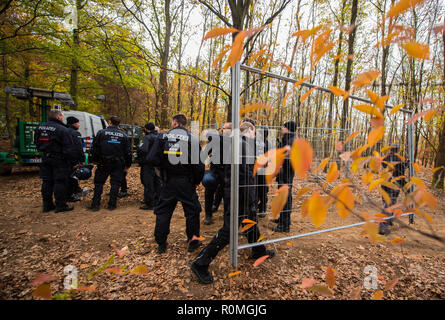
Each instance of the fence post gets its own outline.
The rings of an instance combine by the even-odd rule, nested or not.
[[[409,165],[409,174],[410,178],[414,176],[415,174],[413,165],[414,159],[414,146],[413,129],[413,125],[412,123],[408,125],[408,158],[410,162]],[[411,225],[415,222],[414,218],[414,214],[410,214],[409,217],[409,221]],[[414,186],[411,186],[409,192],[410,193],[414,191]],[[411,112],[410,117],[414,114]]]
[[[239,174],[240,152],[240,134],[239,130],[240,112],[240,64],[238,61],[232,70],[232,131],[233,135],[232,142],[231,167],[231,186],[230,209],[230,261],[233,266],[237,268],[238,260],[237,262],[238,246],[238,220],[239,198]]]

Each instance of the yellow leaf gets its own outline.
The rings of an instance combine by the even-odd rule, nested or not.
[[[316,35],[315,34],[323,27],[320,25],[308,30],[300,30],[292,34],[292,36],[302,37],[304,43],[310,36]]]
[[[369,187],[369,191],[371,191],[376,187],[379,185],[381,185],[384,180],[382,178],[378,178],[380,179],[374,180],[374,181],[370,183]]]
[[[264,238],[264,235],[262,235],[258,238],[257,242],[261,242]]]
[[[368,172],[364,174],[363,173],[362,178],[363,184],[367,185],[371,182],[374,177],[374,174],[372,172]]]
[[[309,202],[310,198],[306,198],[303,202],[301,208],[302,214],[302,218],[305,218],[309,212],[308,209]]]
[[[435,173],[438,171],[443,169],[445,167],[441,166],[439,167],[437,167],[432,170],[434,174]]]
[[[135,274],[144,275],[148,273],[148,269],[146,265],[140,265],[131,270],[131,273]]]
[[[382,127],[372,129],[368,136],[368,143],[369,147],[371,147],[383,138],[385,130],[385,128],[384,126],[380,126]]]
[[[346,94],[346,91],[343,90],[334,86],[328,86],[328,87],[334,95],[338,96],[338,97],[342,96]]]
[[[312,195],[309,199],[310,199],[308,205],[308,212],[313,223],[317,228],[320,227],[326,218],[327,210],[326,205],[319,193],[318,191]]]
[[[312,146],[304,139],[298,138],[294,140],[291,151],[290,158],[291,164],[296,174],[301,178],[305,178],[308,170],[309,170],[313,159],[313,151]]]
[[[233,33],[241,31],[235,28],[216,27],[214,28],[208,32],[206,34],[203,39],[204,40],[206,40],[215,37],[228,34],[229,33]]]
[[[288,148],[284,147],[283,148],[270,150],[264,155],[269,159],[268,164],[265,170],[265,176],[266,182],[269,186],[272,182],[273,178],[277,175],[280,170],[286,156],[288,152]]]
[[[425,0],[400,0],[400,1],[392,6],[388,12],[387,16],[390,18],[397,16],[412,7],[424,1]]]
[[[375,107],[370,105],[366,105],[362,104],[363,105],[357,105],[352,107],[362,112],[369,114],[378,118],[383,118],[383,116],[379,110]]]
[[[355,198],[350,188],[346,187],[341,190],[337,196],[338,200],[336,204],[338,212],[340,217],[344,219],[345,218],[350,214],[351,210],[353,210],[355,202]]]
[[[216,68],[218,64],[230,49],[232,47],[229,45],[225,45],[222,49],[221,53],[218,56],[213,62],[212,65],[213,68]]]
[[[277,196],[273,198],[271,207],[272,213],[272,215],[271,219],[273,220],[278,218],[280,214],[288,199],[289,187],[288,185],[284,185],[279,188],[277,192]]]
[[[371,84],[380,74],[381,73],[377,70],[371,70],[360,74],[351,82],[352,86],[356,88],[360,88],[367,85]]]
[[[400,104],[398,105],[391,109],[393,110],[390,111],[390,115],[392,115],[399,111],[399,110],[405,106],[405,104]]]
[[[266,52],[266,49],[262,49],[260,50],[259,50],[252,55],[253,56],[249,58],[247,64],[250,65],[253,61],[257,60],[259,56],[260,56]]]
[[[413,169],[414,168],[416,173],[419,174],[420,174],[421,170],[419,165],[420,164],[416,163],[411,164],[413,165]]]
[[[428,45],[424,45],[414,41],[413,42],[409,42],[403,43],[400,45],[404,48],[408,55],[414,58],[419,59],[426,60],[424,59],[429,59],[429,56],[430,50]]]
[[[240,110],[240,115],[242,115],[246,113],[255,111],[260,110],[271,110],[272,108],[271,106],[265,103],[259,102],[257,103],[251,104],[245,107]]]
[[[292,88],[292,90],[296,88],[306,81],[310,79],[311,77],[312,79],[312,76],[309,76],[302,78],[295,82],[295,83]]]
[[[319,171],[324,169],[331,158],[332,157],[328,157],[324,159],[323,159],[317,168],[313,173],[314,175]]]
[[[34,297],[42,298],[48,300],[52,299],[51,298],[51,291],[50,284],[48,283],[44,283],[40,285],[35,289],[33,290],[32,295]]]
[[[391,205],[391,199],[388,193],[383,189],[379,187],[378,189],[382,195],[383,198],[385,202],[388,206]]]

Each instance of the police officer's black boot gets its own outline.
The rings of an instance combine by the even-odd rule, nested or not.
[[[188,252],[192,252],[194,251],[202,245],[202,242],[198,240],[193,240],[189,242],[187,250]]]
[[[44,202],[43,205],[43,210],[41,211],[45,212],[49,212],[55,210],[55,206],[53,202]]]
[[[213,277],[208,270],[209,265],[199,265],[194,261],[193,261],[190,267],[193,272],[197,277],[200,283],[205,284],[209,284],[213,283]]]
[[[213,223],[212,220],[212,214],[206,214],[204,222],[205,225],[211,225]]]
[[[157,252],[160,254],[162,254],[166,252],[167,246],[167,242],[163,242],[165,243],[158,244]]]
[[[190,266],[191,270],[197,277],[200,283],[205,284],[211,284],[213,281],[213,277],[208,270],[208,268],[211,262],[216,257],[218,253],[222,248],[218,243],[217,237],[214,237],[208,245],[204,247],[195,259]]]
[[[255,259],[255,260],[268,255],[270,259],[271,258],[275,255],[275,251],[273,250],[268,250],[264,247],[266,246],[258,246],[252,248],[252,252],[249,258],[251,259]]]
[[[56,207],[55,209],[55,213],[70,211],[71,211],[75,208],[74,207],[69,205],[67,205],[60,207]]]
[[[95,202],[94,203],[94,199],[90,206],[88,206],[88,210],[89,209],[93,211],[99,211],[100,209],[100,204]]]

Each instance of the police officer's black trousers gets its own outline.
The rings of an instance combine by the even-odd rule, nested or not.
[[[212,208],[214,205],[217,209],[218,208],[222,200],[224,191],[223,186],[224,185],[220,184],[215,188],[213,188],[209,187],[205,188],[205,213],[207,217],[211,217],[212,215]]]
[[[98,206],[100,205],[101,197],[103,190],[103,186],[109,175],[111,188],[110,192],[109,205],[116,206],[117,198],[120,186],[121,186],[124,175],[124,166],[121,160],[111,162],[98,164],[95,172],[94,181],[95,186],[92,204]]]
[[[291,223],[292,201],[292,184],[294,176],[294,174],[278,177],[278,188],[279,188],[284,185],[288,185],[289,187],[289,191],[287,201],[280,214],[280,216],[278,220],[278,226],[281,226],[285,228],[289,228]]]
[[[76,170],[71,169],[70,174],[68,180],[67,193],[67,197],[69,198],[75,194],[81,192],[82,190],[79,185],[79,183],[78,179],[73,178],[72,175],[75,171]]]
[[[268,187],[265,180],[265,175],[258,175],[257,199],[258,201],[258,213],[262,213],[266,212],[267,207],[268,195]]]
[[[45,158],[42,162],[40,169],[40,176],[42,180],[42,185],[41,189],[43,204],[49,206],[53,203],[53,193],[54,195],[56,208],[63,208],[66,206],[67,194],[67,188],[70,171],[70,166],[68,162],[64,160],[60,159],[50,158]]]
[[[123,171],[122,179],[121,188],[120,187],[121,192],[126,193],[128,189],[127,180],[127,172],[125,171]]]
[[[141,168],[140,175],[141,181],[144,187],[144,203],[147,205],[154,206],[158,203],[161,189],[160,179],[156,173],[154,167],[147,165],[142,165]]]
[[[156,224],[154,234],[156,242],[159,244],[165,243],[170,232],[170,221],[178,201],[181,202],[184,212],[186,220],[186,230],[187,240],[190,241],[194,235],[199,237],[200,231],[200,213],[202,209],[196,191],[196,187],[191,181],[189,177],[183,176],[177,176],[175,177],[170,177],[163,185],[161,190],[159,202],[154,210],[156,217]]]
[[[230,242],[230,188],[224,188],[224,226],[219,230],[210,243],[205,246],[194,261],[197,265],[204,266],[208,266],[222,249]],[[250,197],[242,192],[240,192],[239,207],[239,226],[246,226],[241,222],[246,218],[257,222],[256,212],[253,211],[251,206],[245,201]],[[257,224],[256,224],[243,232],[249,243],[256,243],[261,235]],[[252,248],[252,253],[257,254],[265,253],[266,249],[264,245],[260,245]]]

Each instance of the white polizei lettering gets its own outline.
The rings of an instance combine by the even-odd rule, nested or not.
[[[56,131],[56,128],[55,127],[45,126],[40,126],[39,129],[42,130],[52,131]]]
[[[123,133],[117,132],[105,131],[105,135],[109,135],[114,136],[122,137],[124,136]]]

